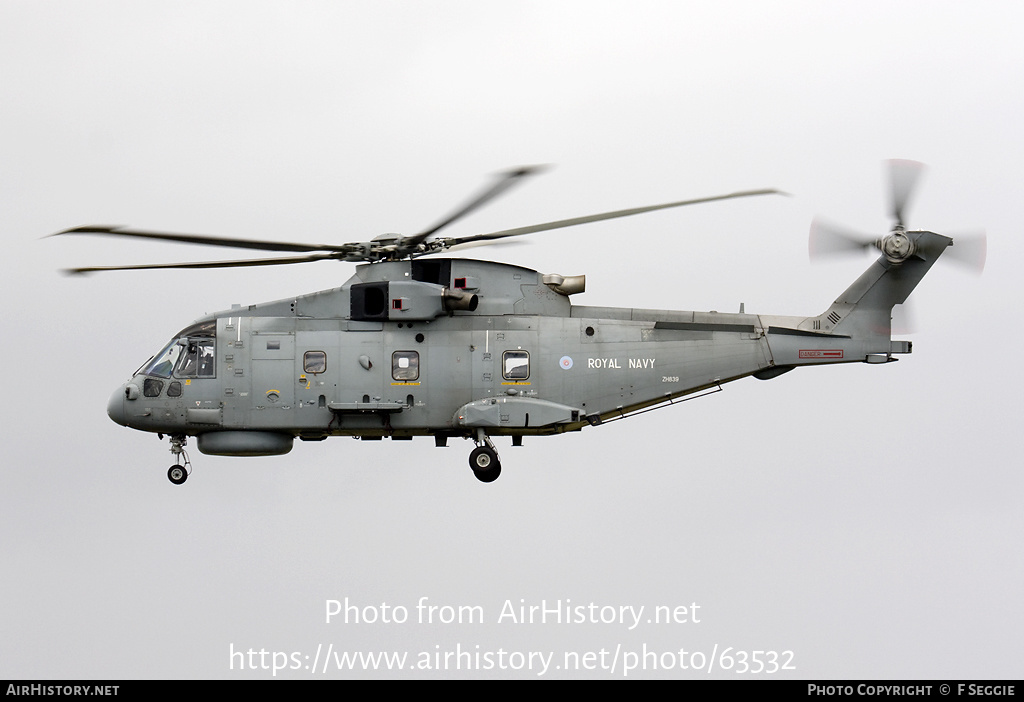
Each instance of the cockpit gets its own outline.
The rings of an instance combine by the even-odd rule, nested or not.
[[[216,376],[215,351],[215,321],[211,320],[193,325],[182,330],[155,356],[140,368],[135,374],[156,378],[169,379],[173,377],[186,379],[199,378],[212,378]]]
[[[172,435],[172,452],[179,458],[183,454],[184,436],[181,432],[189,425],[220,425],[221,408],[203,398],[209,397],[215,388],[201,380],[216,378],[216,319],[206,319],[182,329],[154,356],[138,369],[131,380],[122,385],[108,400],[107,412],[111,419],[119,425]],[[187,470],[179,461],[169,473],[174,481],[183,481]],[[193,389],[188,408],[182,406],[183,399],[189,392],[189,385]]]

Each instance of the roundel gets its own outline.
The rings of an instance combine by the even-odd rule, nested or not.
[[[573,365],[573,361],[571,357],[567,356],[563,356],[559,362],[561,369],[566,370],[571,369]]]

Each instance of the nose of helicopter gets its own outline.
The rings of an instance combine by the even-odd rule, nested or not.
[[[123,384],[113,393],[108,401],[107,410],[108,416],[116,423],[123,426],[127,426],[127,415],[125,409],[126,390]]]

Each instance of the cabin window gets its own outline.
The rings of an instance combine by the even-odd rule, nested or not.
[[[419,353],[415,351],[395,351],[392,357],[392,376],[394,380],[407,381],[413,381],[418,379],[419,375]]]
[[[509,380],[523,380],[528,379],[530,374],[529,361],[529,352],[517,350],[518,351],[504,351],[502,361],[502,374],[504,379]]]
[[[188,378],[210,378],[215,377],[215,344],[213,338],[199,338],[195,339],[188,339],[183,343],[184,349],[179,359],[174,373],[175,377]]]
[[[314,374],[324,373],[326,370],[326,352],[320,351],[308,351],[304,353],[303,366],[304,372]]]
[[[150,378],[145,378],[143,386],[143,393],[145,397],[158,397],[162,391],[163,385],[163,381]]]

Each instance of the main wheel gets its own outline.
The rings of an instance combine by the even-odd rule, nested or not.
[[[188,474],[184,466],[178,465],[173,465],[168,470],[167,475],[169,480],[175,485],[179,485],[185,482],[188,476]]]
[[[474,471],[475,476],[480,482],[489,483],[495,481],[500,476],[501,472],[500,464],[496,464],[491,468],[485,471]]]
[[[497,455],[494,450],[487,446],[481,446],[476,448],[471,452],[469,460],[470,465],[476,477],[483,482],[492,482],[500,475],[501,469],[501,465]]]
[[[479,446],[472,451],[469,458],[470,466],[475,472],[487,471],[493,468],[494,465],[499,463],[497,455],[489,446]]]

